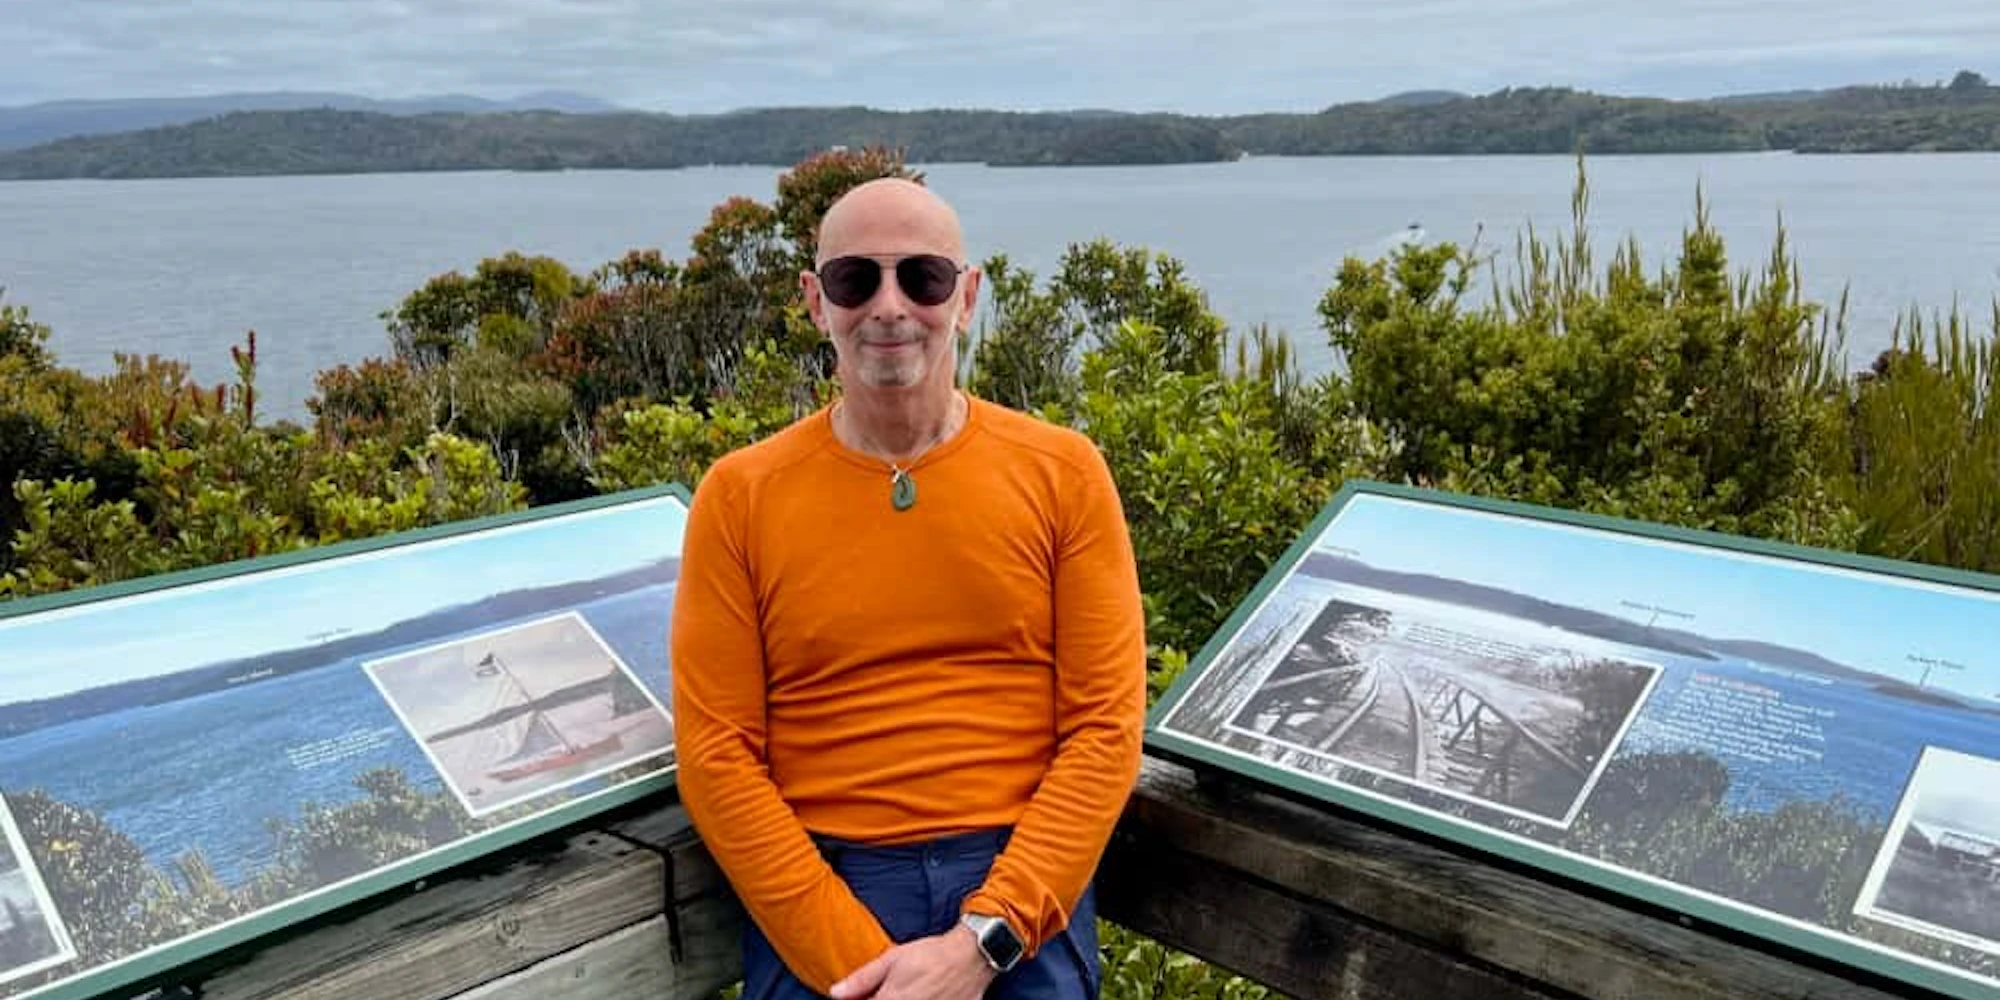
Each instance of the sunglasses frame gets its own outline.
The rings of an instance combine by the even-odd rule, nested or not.
[[[896,285],[903,296],[919,306],[934,307],[949,301],[959,287],[962,276],[970,269],[968,265],[939,254],[920,253],[899,256],[890,261],[878,256],[852,254],[831,258],[818,265],[812,272],[819,281],[821,294],[831,303],[841,308],[856,308],[871,300],[881,290],[884,271],[894,271]],[[844,302],[832,293],[825,271],[828,267],[851,261],[862,261],[874,265],[872,281],[865,294],[851,302]],[[920,261],[942,261],[952,271],[952,281],[942,295],[933,302],[912,292],[912,283],[928,276],[916,269],[923,267]],[[912,277],[906,277],[905,264],[913,264]]]

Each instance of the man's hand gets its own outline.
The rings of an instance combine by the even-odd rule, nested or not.
[[[971,930],[960,923],[947,932],[893,947],[831,987],[832,1000],[977,1000],[997,975],[980,952]]]

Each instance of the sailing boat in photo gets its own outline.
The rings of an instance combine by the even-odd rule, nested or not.
[[[502,782],[511,782],[582,763],[621,750],[623,738],[615,731],[591,742],[579,742],[563,731],[552,716],[539,705],[497,653],[489,652],[476,665],[474,675],[481,678],[502,677],[492,715],[501,713],[511,706],[527,706],[529,710],[494,728],[503,754],[485,773],[489,777]]]

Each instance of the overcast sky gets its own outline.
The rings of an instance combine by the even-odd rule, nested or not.
[[[1479,93],[1516,85],[1565,85],[1613,93],[1688,97],[1857,82],[1938,81],[1965,67],[2000,79],[2000,5],[1983,0],[1256,0],[508,0],[0,0],[0,106],[67,98],[167,96],[278,89],[337,90],[381,98],[460,92],[497,98],[546,89],[573,91],[648,110],[702,113],[749,106],[859,104],[881,107],[1112,108],[1210,113],[1311,109],[1413,89],[1444,88]]]

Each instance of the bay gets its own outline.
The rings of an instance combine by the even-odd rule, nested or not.
[[[115,351],[185,359],[207,383],[233,378],[228,348],[257,330],[264,416],[303,418],[315,372],[390,352],[380,315],[431,277],[511,250],[551,256],[582,271],[643,247],[680,259],[714,207],[733,195],[771,202],[780,169],[730,166],[676,171],[410,174],[0,183],[0,289],[53,329],[59,361],[90,373],[109,370]],[[1337,367],[1314,310],[1346,256],[1380,257],[1406,237],[1480,243],[1511,274],[1518,235],[1568,233],[1576,164],[1570,156],[1255,158],[1231,163],[1105,168],[994,168],[973,164],[920,165],[932,186],[958,206],[974,258],[1000,253],[1046,278],[1068,245],[1101,237],[1175,256],[1237,332],[1262,322],[1290,335],[1309,374]],[[1847,361],[1862,368],[1887,346],[1899,313],[1964,308],[1987,333],[2000,285],[2000,154],[1821,156],[1761,153],[1590,158],[1590,228],[1600,268],[1621,241],[1636,240],[1651,271],[1670,263],[1702,191],[1737,272],[1762,268],[1782,221],[1808,296],[1830,306],[1849,293]]]

